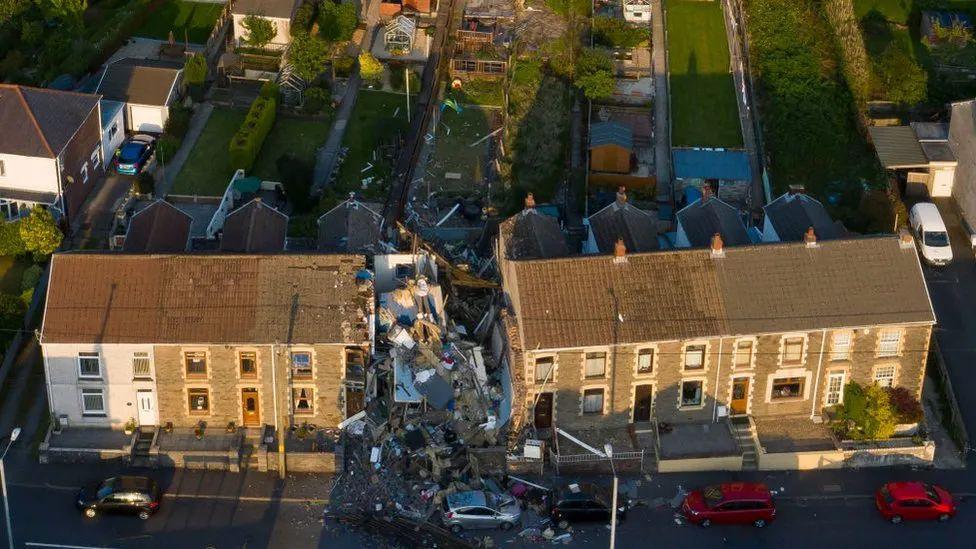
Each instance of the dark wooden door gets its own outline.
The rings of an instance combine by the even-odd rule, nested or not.
[[[243,426],[256,426],[260,425],[260,412],[258,392],[254,389],[242,389],[242,399],[243,421]]]
[[[633,413],[633,422],[649,422],[651,417],[651,413],[653,398],[653,394],[652,385],[647,384],[635,386],[635,391]]]
[[[534,422],[536,428],[545,429],[551,427],[553,400],[553,393],[541,393],[536,403]]]
[[[365,405],[364,398],[364,391],[362,388],[352,387],[346,387],[346,418],[347,418],[363,410]]]

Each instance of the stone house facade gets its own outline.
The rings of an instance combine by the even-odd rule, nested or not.
[[[676,424],[717,422],[729,416],[786,417],[820,420],[824,409],[843,402],[843,387],[850,382],[905,387],[919,397],[935,318],[911,238],[879,237],[817,242],[815,237],[805,242],[723,248],[720,237],[710,249],[628,254],[620,243],[616,255],[513,262],[502,287],[517,329],[498,330],[509,337],[509,361],[522,367],[525,381],[524,400],[516,406],[523,411],[523,422],[541,428],[591,429],[620,427],[654,421]]]

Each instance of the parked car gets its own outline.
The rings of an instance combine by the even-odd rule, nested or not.
[[[150,478],[142,476],[121,476],[106,479],[101,482],[82,488],[76,498],[76,506],[90,519],[101,513],[112,513],[135,514],[141,519],[146,520],[158,510],[161,497],[161,492],[156,482]]]
[[[452,532],[457,533],[464,529],[497,528],[508,530],[520,522],[521,510],[517,502],[512,496],[502,495],[487,491],[465,491],[448,495],[443,504],[442,515],[443,522]]]
[[[752,524],[760,529],[775,519],[776,512],[772,494],[764,484],[752,483],[725,483],[693,491],[686,496],[682,505],[682,514],[691,522],[706,527],[712,524]]]
[[[137,134],[127,139],[116,152],[114,161],[114,165],[117,173],[125,175],[137,175],[146,167],[154,152],[156,144],[155,138],[149,135],[143,134]]]
[[[941,486],[920,482],[892,482],[884,485],[876,493],[876,506],[883,517],[893,523],[899,523],[903,520],[936,520],[945,521],[955,515],[957,510],[955,502],[951,494]]]
[[[553,504],[550,510],[550,515],[554,523],[558,524],[589,521],[598,521],[609,522],[611,518],[611,508],[612,492],[591,484],[574,484],[559,490],[554,495]],[[618,492],[618,508],[617,517],[618,521],[626,518],[626,505],[619,504],[620,496]]]
[[[946,226],[935,204],[926,202],[916,204],[911,210],[909,216],[909,223],[918,243],[922,258],[929,264],[938,266],[945,265],[951,262],[953,256],[948,233]]]

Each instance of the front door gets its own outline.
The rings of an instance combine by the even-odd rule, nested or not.
[[[138,416],[139,424],[145,426],[157,425],[158,419],[155,403],[154,393],[151,391],[137,391]]]
[[[260,425],[260,418],[259,397],[256,389],[242,389],[243,426],[256,426]]]
[[[547,429],[551,427],[553,399],[553,393],[543,393],[540,394],[536,403],[534,421],[535,427],[541,429]]]
[[[652,404],[652,385],[646,384],[636,386],[635,389],[633,413],[633,422],[646,422],[650,421]]]
[[[730,405],[732,415],[743,415],[748,413],[748,399],[750,378],[745,377],[733,379],[732,396]]]

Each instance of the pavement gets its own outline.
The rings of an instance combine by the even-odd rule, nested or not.
[[[668,79],[666,36],[663,8],[663,1],[651,2],[653,11],[652,16],[652,63],[654,79],[654,123],[655,145],[655,160],[658,202],[672,202],[672,186],[670,140],[670,105]]]

